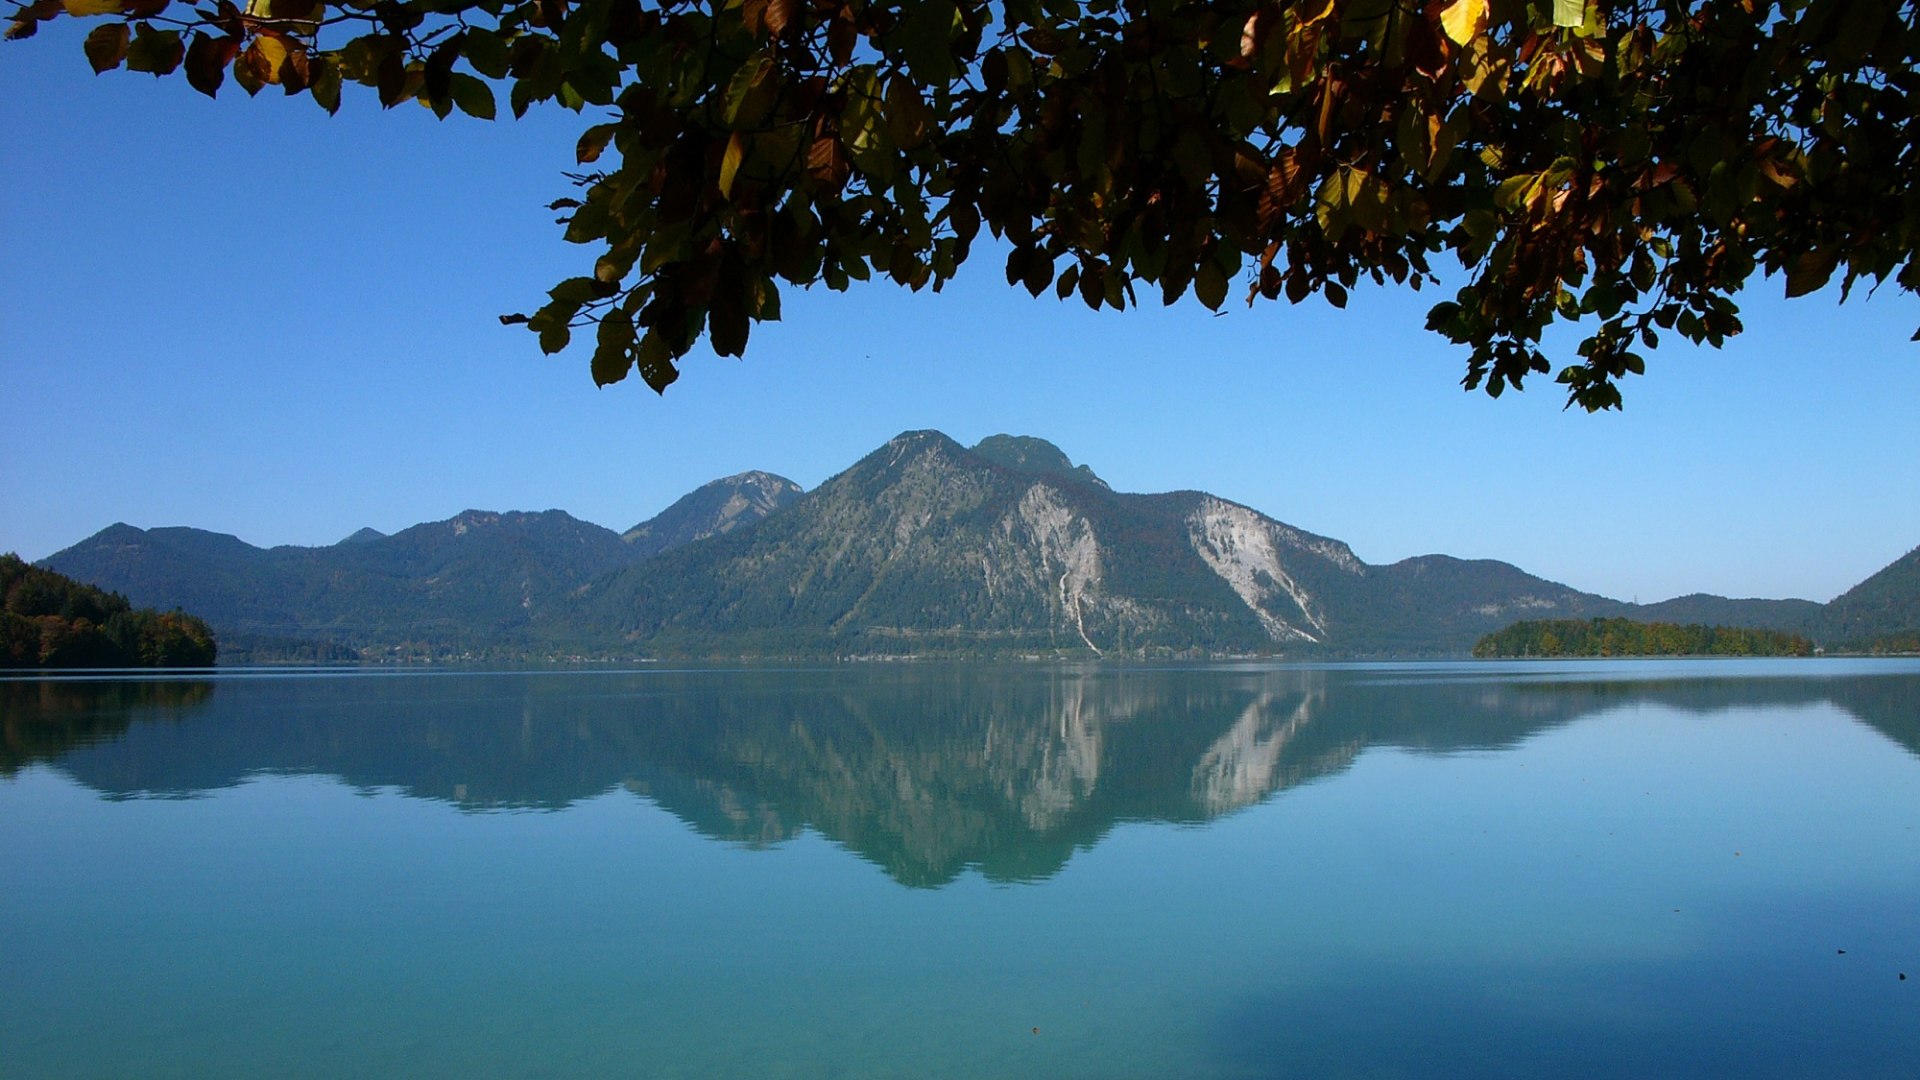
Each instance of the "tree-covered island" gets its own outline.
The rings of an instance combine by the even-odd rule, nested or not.
[[[0,669],[43,668],[204,667],[214,665],[218,648],[212,631],[204,621],[179,611],[165,612],[134,608],[124,597],[33,566],[11,553],[0,555]]]
[[[1734,627],[1641,622],[1623,618],[1596,618],[1589,620],[1521,621],[1480,639],[1472,651],[1476,658],[1559,657],[1716,656],[1810,656],[1814,650],[1813,642],[1803,636],[1772,630]]]

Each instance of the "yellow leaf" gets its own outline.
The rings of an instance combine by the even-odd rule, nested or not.
[[[1488,18],[1488,0],[1456,0],[1441,12],[1442,29],[1457,44],[1465,45],[1484,32]]]
[[[86,17],[120,13],[124,9],[121,0],[63,0],[63,5],[67,14],[74,17]]]
[[[282,41],[270,35],[261,35],[255,39],[252,48],[257,51],[264,63],[264,68],[261,72],[263,80],[269,84],[279,84],[281,68],[288,55],[288,49]]]
[[[745,135],[740,132],[733,132],[726,147],[720,164],[719,189],[723,196],[729,196],[738,170],[742,162],[745,151]]]

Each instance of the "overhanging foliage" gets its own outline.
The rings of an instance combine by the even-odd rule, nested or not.
[[[1464,385],[1494,394],[1552,368],[1539,343],[1556,321],[1580,323],[1579,359],[1557,373],[1573,405],[1609,409],[1665,333],[1718,346],[1742,328],[1732,296],[1756,274],[1783,275],[1788,296],[1864,280],[1917,290],[1916,5],[1912,0],[1267,0],[1004,0],[347,0],[260,0],[191,6],[166,0],[37,0],[16,6],[10,38],[64,15],[99,19],[84,47],[93,68],[175,73],[212,95],[230,78],[250,94],[274,85],[337,110],[344,81],[373,87],[380,101],[493,118],[501,89],[516,116],[540,101],[608,114],[578,141],[578,197],[558,200],[568,240],[596,249],[591,272],[560,282],[526,322],[549,353],[596,325],[593,378],[605,385],[636,371],[658,391],[678,377],[677,363],[704,334],[719,355],[742,355],[755,322],[779,319],[782,285],[840,288],[878,274],[910,288],[940,288],[972,254],[982,228],[1005,241],[1007,281],[1103,309],[1192,295],[1216,310],[1240,287],[1248,300],[1319,296],[1340,307],[1361,278],[1429,286],[1453,262],[1469,283],[1430,311],[1428,327],[1471,350]]]

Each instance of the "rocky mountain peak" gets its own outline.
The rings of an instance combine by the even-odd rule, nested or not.
[[[622,538],[643,558],[698,540],[735,531],[758,522],[802,496],[805,491],[793,480],[756,469],[712,481],[676,501],[663,512],[623,533]]]

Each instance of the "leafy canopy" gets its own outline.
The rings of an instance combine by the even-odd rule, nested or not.
[[[1732,297],[1755,273],[1784,275],[1787,296],[1864,279],[1919,291],[1915,0],[1103,0],[299,0],[30,0],[13,0],[13,38],[61,15],[98,19],[84,46],[93,68],[176,73],[210,96],[230,78],[250,95],[272,85],[336,111],[344,81],[373,87],[380,101],[493,118],[501,90],[515,115],[545,100],[603,116],[578,139],[578,196],[557,201],[568,240],[597,250],[591,273],[561,281],[525,323],[551,353],[594,325],[593,378],[605,385],[636,371],[661,391],[703,333],[719,355],[742,355],[755,322],[779,319],[782,285],[845,287],[879,273],[908,288],[941,287],[968,258],[983,227],[1003,241],[1008,282],[1102,308],[1193,295],[1217,310],[1240,282],[1248,300],[1320,296],[1340,307],[1360,278],[1433,286],[1444,263],[1458,263],[1468,284],[1429,312],[1428,327],[1471,350],[1464,385],[1496,395],[1551,367],[1539,343],[1557,320],[1581,324],[1578,360],[1557,373],[1573,405],[1617,408],[1620,381],[1666,333],[1717,346],[1742,329]]]

